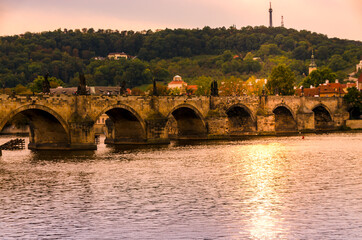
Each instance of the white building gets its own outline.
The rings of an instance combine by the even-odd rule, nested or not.
[[[362,68],[362,60],[360,60],[359,64],[356,65],[356,72],[358,72],[360,68],[361,70]]]
[[[129,57],[126,53],[122,52],[123,53],[109,53],[107,57],[109,59],[119,60],[119,59],[123,58],[128,59]]]
[[[181,89],[185,89],[187,87],[187,83],[182,80],[181,76],[177,75],[175,77],[174,75],[173,82],[172,80],[169,84],[168,82],[168,88],[171,89],[179,88],[181,91]]]

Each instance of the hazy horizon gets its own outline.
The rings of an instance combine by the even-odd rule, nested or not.
[[[247,0],[227,0],[222,2],[215,0],[186,0],[182,1],[170,0],[135,0],[131,2],[123,0],[105,0],[101,1],[93,0],[65,0],[61,2],[54,0],[19,0],[15,2],[10,0],[3,0],[0,4],[0,36],[21,34],[27,32],[34,32],[53,31],[57,29],[73,29],[92,28],[96,29],[129,30],[138,31],[152,29],[179,28],[192,29],[208,26],[213,28],[222,27],[229,27],[235,24],[238,29],[247,26],[269,26],[269,0],[258,0],[251,2]],[[294,0],[293,2],[285,0],[273,0],[272,4],[273,12],[273,27],[281,26],[281,16],[284,16],[284,23],[286,28],[292,28],[298,30],[305,30],[326,35],[330,38],[335,37],[346,39],[362,41],[362,31],[359,30],[362,24],[362,1],[358,0]]]

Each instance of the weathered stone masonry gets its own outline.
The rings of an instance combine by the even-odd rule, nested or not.
[[[30,141],[29,148],[34,149],[97,149],[94,140],[94,123],[105,112],[111,120],[107,122],[106,144],[149,144],[168,143],[171,138],[184,139],[202,139],[225,138],[231,136],[273,134],[277,132],[291,132],[335,129],[343,125],[349,116],[342,99],[337,97],[327,98],[315,98],[288,96],[245,96],[215,97],[203,96],[199,97],[177,96],[103,96],[47,95],[31,97],[0,95],[0,129],[17,114],[22,114],[30,120]]]

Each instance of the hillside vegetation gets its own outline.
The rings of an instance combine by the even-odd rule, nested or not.
[[[157,32],[149,31],[143,34],[139,32],[84,29],[80,30],[60,30],[38,33],[28,33],[18,36],[8,36],[0,37],[0,80],[3,87],[14,87],[20,84],[28,87],[39,76],[49,71],[49,75],[65,86],[78,86],[78,77],[80,72],[84,72],[87,80],[88,85],[101,85],[105,86],[120,85],[122,81],[126,81],[128,87],[140,86],[151,82],[153,78],[163,81],[170,81],[173,75],[180,74],[186,82],[197,83],[205,79],[224,79],[232,77],[241,79],[245,81],[251,76],[258,78],[268,78],[272,68],[280,64],[286,64],[296,75],[296,84],[300,83],[308,72],[308,66],[313,49],[318,67],[329,67],[339,79],[345,78],[347,73],[351,72],[362,57],[362,42],[327,37],[321,34],[278,27],[272,28],[262,27],[245,27],[241,29],[228,28],[178,29],[173,30],[168,29]],[[105,57],[112,52],[123,52],[136,57],[132,60],[95,60],[94,57]]]

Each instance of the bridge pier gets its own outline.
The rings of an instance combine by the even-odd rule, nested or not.
[[[275,115],[273,114],[266,114],[268,113],[264,114],[257,115],[257,132],[261,134],[274,133],[275,133]]]
[[[296,114],[297,125],[298,131],[311,131],[315,130],[315,115],[313,111],[309,109],[305,106],[305,96],[301,97],[301,104]]]
[[[166,126],[168,119],[160,116],[154,116],[154,117],[146,119],[147,131],[147,143],[150,144],[168,144],[171,142],[170,141],[168,137]]]
[[[97,145],[95,143],[95,136],[94,127],[93,129],[94,122],[90,119],[88,117],[82,118],[78,116],[77,117],[73,117],[71,121],[69,123],[69,127],[70,143],[67,149],[70,150],[95,150],[97,149]]]
[[[97,146],[94,139],[94,130],[84,123],[70,123],[69,140],[60,142],[56,140],[56,137],[53,137],[55,140],[49,139],[51,138],[46,139],[38,137],[34,137],[34,131],[35,130],[31,129],[29,139],[28,149],[35,150],[96,150]],[[58,133],[49,133],[49,136],[56,136]]]
[[[170,142],[167,133],[166,126],[168,119],[159,114],[152,113],[145,121],[145,127],[140,123],[136,121],[120,122],[115,122],[110,119],[106,120],[106,135],[105,144],[121,145],[134,144],[169,144]]]

